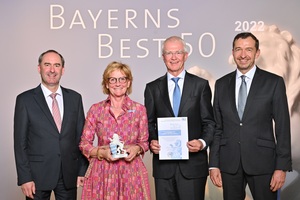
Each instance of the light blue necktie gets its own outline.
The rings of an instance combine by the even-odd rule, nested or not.
[[[247,86],[245,80],[246,76],[244,75],[242,75],[241,78],[242,79],[239,91],[238,98],[238,114],[240,119],[242,119],[243,114],[246,102],[247,96]]]
[[[176,77],[172,78],[172,81],[174,81],[175,85],[175,86],[173,94],[173,111],[175,116],[177,117],[178,115],[179,108],[181,96],[180,89],[178,84],[178,80],[180,79],[179,77]]]

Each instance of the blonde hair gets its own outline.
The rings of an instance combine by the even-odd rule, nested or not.
[[[106,94],[110,94],[110,92],[106,85],[109,84],[109,79],[112,72],[116,70],[120,70],[123,74],[124,73],[128,81],[130,81],[130,84],[127,90],[127,94],[131,94],[132,92],[132,84],[133,78],[130,67],[127,65],[123,63],[114,61],[110,63],[109,63],[105,70],[103,74],[102,85],[103,93]]]

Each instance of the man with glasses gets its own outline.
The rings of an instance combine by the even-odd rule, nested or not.
[[[156,200],[175,200],[184,199],[195,200],[204,199],[205,193],[205,188],[208,172],[207,148],[210,144],[213,138],[215,124],[214,121],[211,100],[211,91],[208,81],[186,72],[184,68],[184,64],[188,57],[185,43],[180,37],[172,36],[165,40],[162,46],[162,54],[163,60],[167,68],[167,73],[163,76],[147,84],[145,90],[145,105],[147,110],[148,120],[150,149],[153,154],[153,175],[155,180]],[[189,159],[185,160],[160,160],[159,155],[161,148],[158,140],[157,119],[164,117],[187,117],[188,121],[188,141],[186,145],[189,152]],[[177,95],[179,100],[173,99]]]

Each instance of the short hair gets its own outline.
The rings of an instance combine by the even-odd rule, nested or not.
[[[60,56],[62,65],[63,68],[65,64],[65,61],[62,55],[55,50],[49,49],[51,50],[48,50],[44,52],[39,56],[38,60],[38,64],[41,65],[43,58],[44,55],[48,53],[55,53]]]
[[[184,47],[184,52],[187,52],[187,47],[186,43],[181,37],[177,36],[172,36],[168,38],[162,43],[162,53],[163,55],[165,51],[164,47],[165,49],[165,43],[169,41],[177,41],[181,42]]]
[[[255,47],[257,51],[259,48],[259,40],[250,32],[244,32],[237,34],[234,38],[232,46],[234,50],[235,45],[235,41],[241,38],[241,39],[245,39],[249,37],[251,37],[255,42]]]
[[[130,85],[127,90],[127,94],[131,94],[132,90],[132,84],[133,78],[130,67],[126,64],[119,62],[114,61],[110,63],[109,63],[105,70],[103,74],[102,85],[102,89],[104,94],[110,94],[110,92],[106,85],[109,84],[109,79],[112,72],[116,70],[120,70],[123,74],[124,73],[127,79],[128,80],[130,81]]]

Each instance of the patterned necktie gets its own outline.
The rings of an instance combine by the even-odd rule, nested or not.
[[[244,75],[242,75],[241,78],[242,79],[239,91],[238,98],[238,114],[240,119],[242,119],[243,114],[246,102],[247,96],[247,86],[245,80],[246,76]]]
[[[53,93],[49,96],[53,99],[52,104],[52,114],[57,127],[60,133],[61,129],[61,117],[59,109],[58,103],[56,99],[56,97],[57,93]]]
[[[178,84],[178,80],[180,79],[179,77],[176,77],[172,78],[172,81],[174,81],[175,85],[175,86],[173,94],[173,111],[175,116],[177,117],[178,115],[179,108],[181,96],[180,89]]]

